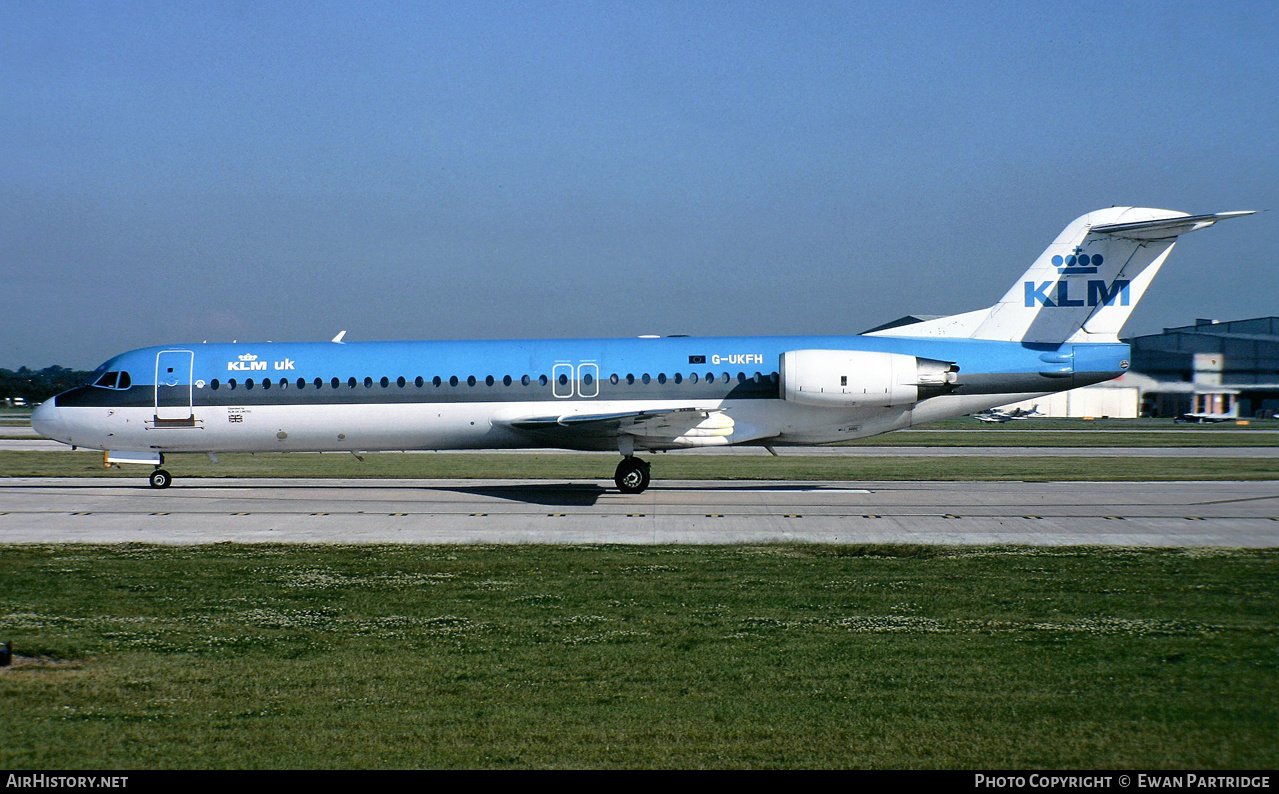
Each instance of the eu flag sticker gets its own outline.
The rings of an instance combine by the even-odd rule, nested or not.
[[[689,358],[689,364],[706,364],[706,356],[702,355],[690,355]]]

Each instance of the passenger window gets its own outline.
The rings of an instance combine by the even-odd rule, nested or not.
[[[442,379],[438,376],[434,376],[432,380],[432,384],[436,387],[440,387],[442,383]]]
[[[348,388],[354,388],[357,386],[357,382],[356,378],[352,376],[348,380]]]
[[[373,383],[371,376],[366,376],[363,382],[365,388],[371,388]]]
[[[284,378],[281,378],[279,384],[281,389],[288,388],[288,380]]]
[[[472,387],[476,385],[476,380],[475,376],[471,375],[472,376],[468,376],[467,381],[468,386]]]
[[[268,378],[264,378],[261,385],[264,390],[271,388],[271,382]]]
[[[509,375],[505,375],[503,378],[503,384],[508,387],[512,385],[512,377]]]
[[[618,374],[614,373],[610,376],[610,383],[614,385],[618,384],[620,380]]]
[[[330,382],[331,388],[335,389],[339,388],[340,382],[337,377],[333,377]]]
[[[233,390],[237,387],[237,382],[235,378],[229,379],[228,384],[228,389]]]
[[[690,374],[690,382],[696,384],[699,379],[698,373],[694,372]]]
[[[558,378],[558,382],[562,385],[566,385],[568,382],[568,378],[566,374],[561,374]]]
[[[455,387],[458,385],[459,381],[458,377],[456,375],[449,377],[449,386]]]
[[[210,383],[210,388],[213,390],[218,390],[220,386],[219,379],[213,379]]]
[[[546,374],[541,374],[538,379],[540,385],[545,386],[549,383]]]
[[[635,381],[635,375],[628,373],[626,376],[626,381],[628,385],[633,385]]]
[[[594,381],[594,376],[588,373],[581,376],[583,384],[590,386]]]
[[[746,381],[746,377],[745,373],[741,372],[739,372],[737,376],[738,383]]]
[[[659,373],[657,380],[658,379],[659,384],[665,384],[667,379],[665,373]]]
[[[651,381],[650,375],[647,373],[642,374],[642,382],[645,384],[649,384]]]
[[[384,376],[379,381],[381,388],[387,388],[389,385],[389,379]]]
[[[495,381],[493,376],[490,375],[485,377],[485,382],[487,386],[493,386]]]
[[[253,389],[254,385],[254,381],[251,377],[250,379],[246,379],[245,384],[244,383],[245,388],[249,390]]]
[[[676,384],[680,384],[683,379],[681,373],[674,373],[673,379]]]
[[[414,382],[416,388],[422,388],[425,382],[422,376],[417,376]]]
[[[529,375],[526,374],[522,376],[521,381],[522,385],[527,386],[531,384],[531,379]]]

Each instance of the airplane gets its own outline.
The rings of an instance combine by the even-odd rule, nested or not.
[[[1225,413],[1199,412],[1187,412],[1174,417],[1174,423],[1178,424],[1187,423],[1220,423],[1233,421],[1237,421],[1240,417],[1235,412]]]
[[[1022,420],[1037,416],[1044,416],[1038,409],[1037,403],[1029,410],[1018,408],[1011,411],[1006,411],[994,408],[973,414],[974,418],[987,423],[1003,423],[1016,420]]]
[[[151,464],[150,486],[165,489],[174,480],[162,464],[173,453],[374,451],[543,448],[616,451],[622,456],[613,477],[620,492],[638,495],[651,485],[650,464],[635,453],[743,445],[778,447],[835,443],[964,415],[1118,377],[1129,367],[1129,348],[1117,335],[1180,236],[1251,211],[1197,215],[1152,208],[1112,207],[1085,214],[1069,224],[997,303],[985,309],[929,319],[911,318],[856,335],[439,341],[331,342],[182,344],[142,348],[111,357],[84,384],[43,403],[31,415],[36,432],[74,447],[103,450],[106,464]]]

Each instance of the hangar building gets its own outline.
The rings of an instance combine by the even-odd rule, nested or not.
[[[1189,413],[1243,418],[1279,418],[1279,317],[1273,316],[1231,321],[1197,320],[1194,325],[1164,329],[1163,333],[1127,339],[1132,348],[1131,370],[1113,381],[1006,406],[1007,409],[1036,407],[1044,415],[1062,417],[1175,417]]]
[[[1279,415],[1279,316],[1221,322],[1201,319],[1193,325],[1166,329],[1160,334],[1132,338],[1132,371],[1152,380],[1142,389],[1141,408],[1143,416],[1170,417],[1192,412],[1252,418],[1273,418]]]

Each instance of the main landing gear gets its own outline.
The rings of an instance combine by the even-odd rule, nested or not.
[[[161,468],[157,468],[150,474],[149,478],[150,486],[159,489],[167,488],[171,485],[172,477],[169,472]]]
[[[624,457],[618,465],[615,473],[614,480],[620,491],[625,494],[637,494],[642,492],[650,485],[650,466],[648,462],[632,456]]]

